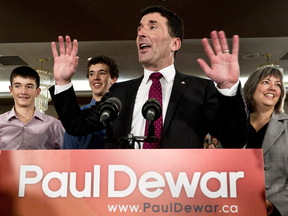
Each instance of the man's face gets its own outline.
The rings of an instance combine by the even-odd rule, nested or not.
[[[35,99],[40,94],[41,90],[40,88],[36,88],[36,81],[30,78],[24,78],[20,76],[18,76],[13,79],[12,86],[9,86],[10,94],[13,96],[16,108],[19,107],[25,107],[29,108],[34,107]]]
[[[139,58],[139,62],[142,64],[144,68],[151,70],[159,70],[170,65],[174,62],[174,53],[171,51],[175,51],[175,46],[174,42],[176,38],[171,37],[168,32],[167,19],[163,17],[158,13],[151,13],[142,17],[139,26],[137,30],[137,36],[136,40]]]
[[[89,77],[88,75],[89,81],[89,85],[93,92],[93,97],[96,101],[100,101],[103,95],[109,91],[110,86],[116,82],[117,80],[117,78],[111,79],[110,73],[109,72],[109,68],[106,64],[100,63],[93,65],[90,66],[89,71]]]

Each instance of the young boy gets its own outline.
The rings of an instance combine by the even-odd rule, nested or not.
[[[37,72],[32,68],[25,66],[20,66],[13,70],[10,76],[10,87],[9,85],[10,93],[14,99],[14,106],[12,110],[0,115],[0,149],[3,150],[28,149],[58,149],[62,147],[64,133],[64,129],[60,121],[50,116],[40,113],[35,107],[35,98],[40,95],[41,89],[39,88],[40,82],[40,78]]]
[[[100,55],[94,57],[88,61],[87,68],[87,72],[86,76],[88,79],[90,87],[92,91],[92,98],[90,103],[82,107],[81,109],[85,109],[90,107],[96,103],[96,101],[100,101],[103,95],[109,91],[110,86],[114,84],[117,80],[119,76],[119,71],[117,63],[112,59],[106,56]],[[63,149],[104,149],[105,145],[104,137],[105,133],[105,130],[92,133],[85,136],[78,136],[76,137],[65,133],[64,138],[63,145]]]

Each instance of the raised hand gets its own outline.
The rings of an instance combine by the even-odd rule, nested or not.
[[[266,198],[266,204],[267,214],[268,216],[271,215],[274,209],[274,207],[272,203],[268,200]]]
[[[201,67],[209,78],[215,82],[216,82],[218,87],[222,89],[232,88],[231,87],[238,82],[239,78],[239,74],[240,72],[238,59],[239,45],[239,37],[236,35],[233,36],[233,44],[232,55],[230,53],[226,37],[224,31],[216,32],[218,31],[212,31],[211,34],[212,43],[215,51],[215,54],[207,38],[202,39],[202,44],[207,55],[211,63],[211,69],[208,65],[202,58],[197,60]]]
[[[52,51],[54,59],[54,66],[53,70],[54,74],[54,78],[57,85],[65,85],[71,82],[71,79],[76,70],[78,64],[79,58],[80,57],[76,56],[78,51],[78,44],[77,40],[73,40],[73,49],[72,46],[71,41],[69,36],[65,36],[66,44],[66,50],[65,47],[64,40],[62,36],[58,37],[59,42],[60,54],[59,56],[57,50],[56,45],[55,41],[51,43]]]

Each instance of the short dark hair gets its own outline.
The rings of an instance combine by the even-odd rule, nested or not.
[[[103,55],[99,55],[94,57],[89,60],[87,66],[87,70],[86,77],[89,78],[89,68],[93,65],[100,63],[102,63],[108,66],[109,67],[109,71],[111,79],[118,78],[119,76],[119,71],[117,63],[113,59]]]
[[[180,38],[181,41],[181,43],[184,37],[184,25],[183,20],[174,13],[171,11],[167,9],[162,6],[151,6],[146,8],[141,11],[141,18],[146,15],[152,13],[160,13],[163,18],[164,16],[167,20],[168,31],[169,35],[173,38]],[[175,55],[176,53],[178,51],[175,51]]]
[[[283,76],[282,72],[278,69],[274,67],[265,67],[259,69],[251,74],[245,84],[243,89],[245,101],[246,101],[247,107],[250,113],[254,113],[255,102],[253,98],[253,96],[259,83],[266,77],[269,76],[273,76],[280,79],[281,85],[281,93],[278,101],[275,106],[274,110],[277,114],[284,110],[283,109],[284,102],[285,96],[285,90],[283,80]]]
[[[38,89],[40,84],[40,77],[38,73],[35,70],[28,66],[21,66],[16,68],[11,72],[10,77],[10,84],[12,87],[13,79],[18,76],[19,76],[26,79],[29,78],[34,80],[36,84],[36,88]]]

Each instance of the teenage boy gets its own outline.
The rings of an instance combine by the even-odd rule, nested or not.
[[[14,99],[14,106],[12,110],[0,115],[0,149],[3,150],[28,149],[58,149],[62,147],[64,133],[64,129],[60,121],[53,117],[40,113],[35,107],[35,98],[40,95],[41,89],[39,88],[40,78],[37,72],[32,68],[25,66],[20,66],[13,70],[10,76],[10,82],[11,86],[9,86],[10,92]]]
[[[101,55],[94,57],[89,60],[87,66],[87,72],[86,76],[89,81],[89,85],[92,91],[92,98],[90,103],[80,108],[85,109],[89,108],[93,105],[95,105],[96,101],[100,101],[103,95],[109,91],[110,86],[114,84],[117,80],[119,76],[118,66],[114,60],[106,56]],[[105,129],[97,132],[92,133],[85,136],[74,136],[70,135],[66,132],[65,132],[63,144],[63,149],[105,149],[105,143],[104,139],[105,133]]]

